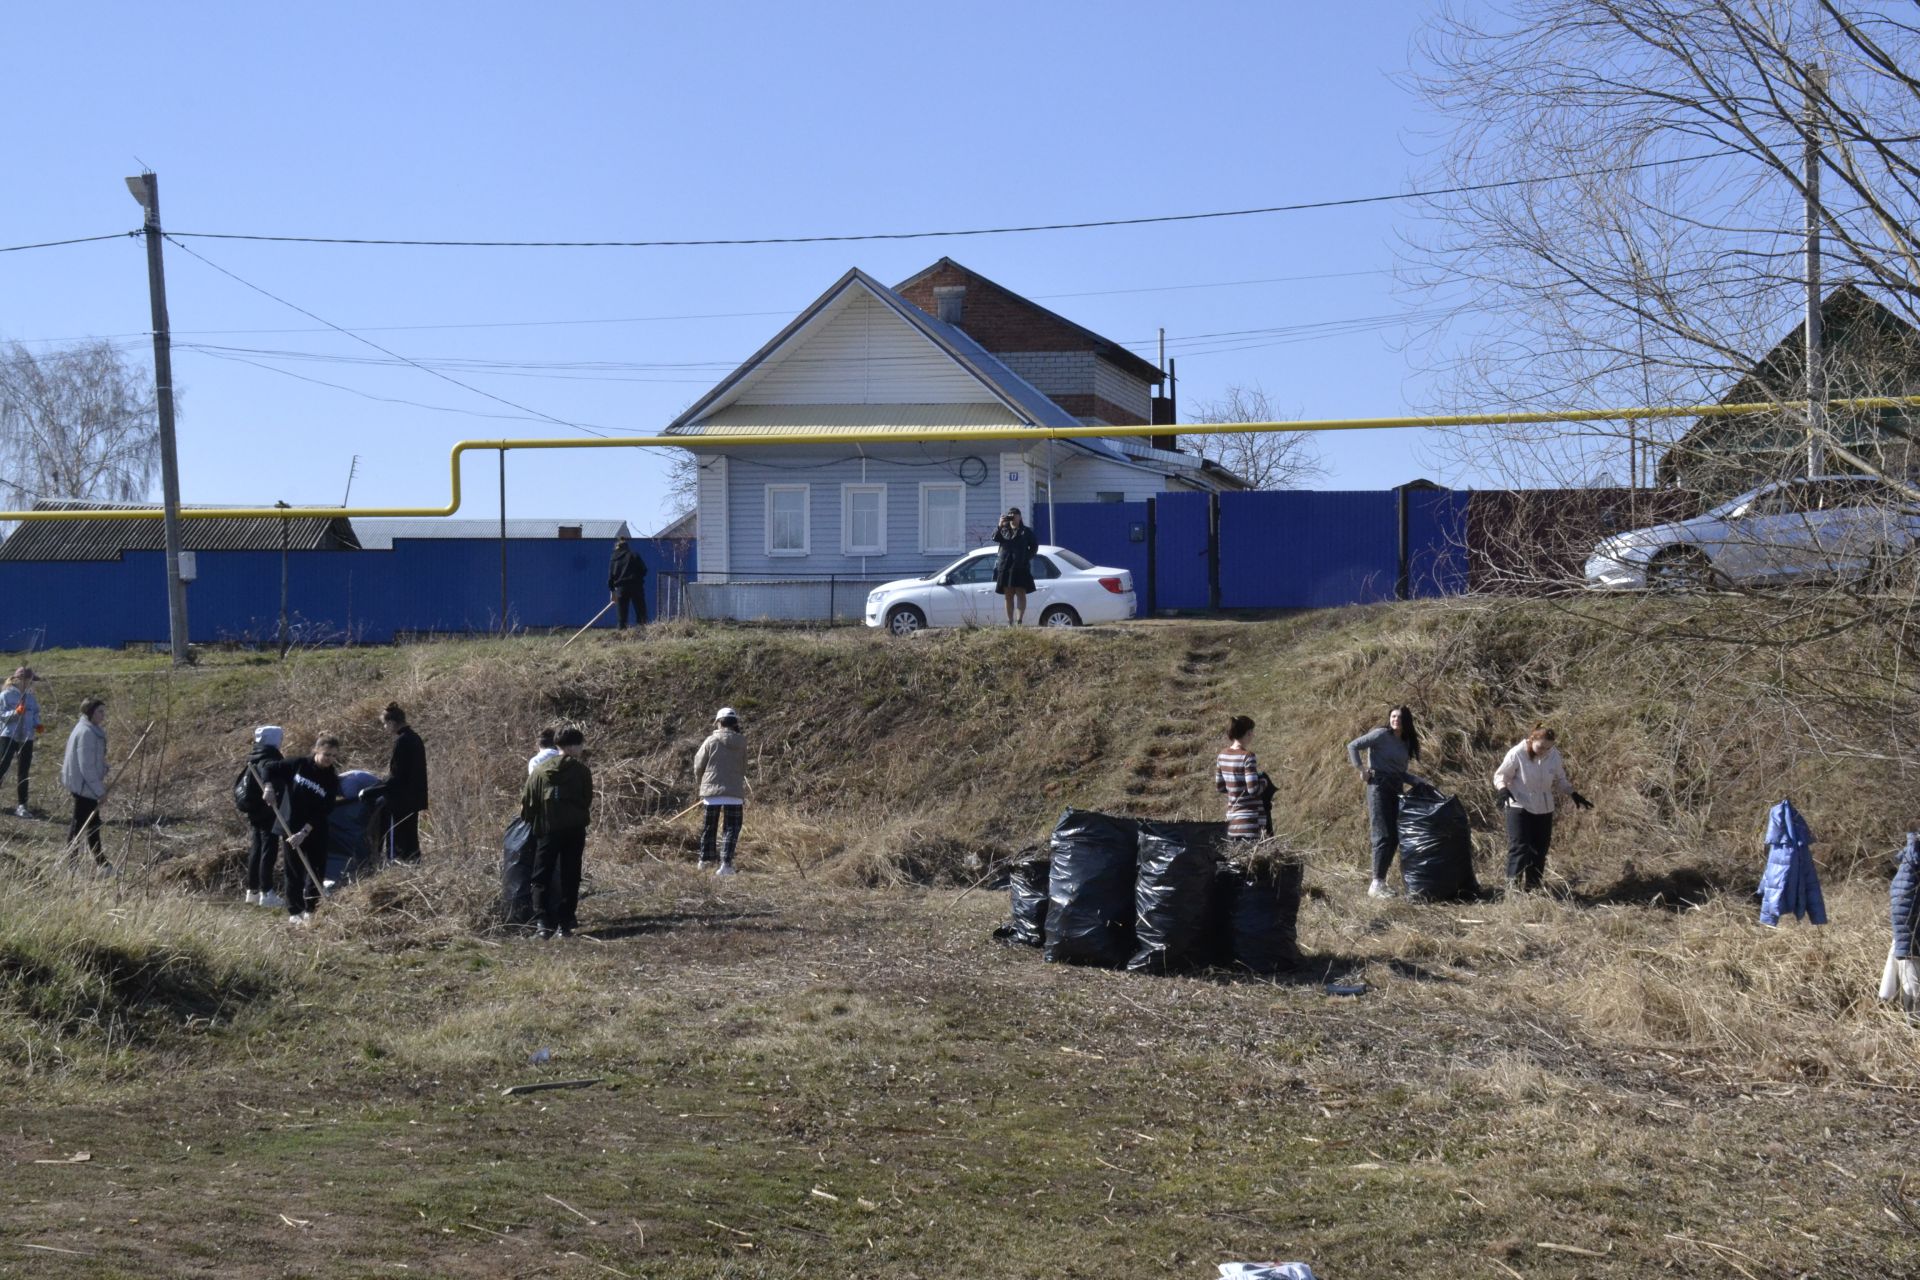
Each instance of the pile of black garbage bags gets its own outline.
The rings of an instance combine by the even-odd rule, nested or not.
[[[1010,873],[1011,920],[997,935],[1011,943],[1042,947],[1045,961],[1165,973],[1219,966],[1266,974],[1289,969],[1299,961],[1296,928],[1303,872],[1299,861],[1262,844],[1230,859],[1223,824],[1155,822],[1069,808],[1051,834],[1047,851],[1016,862]]]

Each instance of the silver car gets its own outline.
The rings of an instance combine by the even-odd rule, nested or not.
[[[1821,476],[1778,481],[1753,490],[1696,517],[1619,534],[1599,542],[1584,565],[1587,588],[1605,590],[1772,584],[1811,580],[1876,578],[1913,549],[1920,534],[1920,508],[1911,497],[1876,478],[1857,476]]]

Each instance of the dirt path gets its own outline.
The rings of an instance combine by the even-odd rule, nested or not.
[[[1209,746],[1217,736],[1214,723],[1225,718],[1218,700],[1219,683],[1231,652],[1225,637],[1200,633],[1191,637],[1172,673],[1157,691],[1164,711],[1137,754],[1127,762],[1126,810],[1134,815],[1158,817],[1195,817],[1211,791]]]

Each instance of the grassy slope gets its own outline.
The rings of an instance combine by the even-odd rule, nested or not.
[[[1848,862],[1900,819],[1851,805],[1875,783],[1760,735],[1685,732],[1738,721],[1709,686],[1671,695],[1649,685],[1647,659],[1586,632],[1546,635],[1549,664],[1516,640],[1573,624],[1460,609],[1410,609],[1067,636],[959,634],[894,645],[855,635],[695,632],[619,646],[454,645],[222,666],[169,682],[111,654],[48,659],[62,697],[83,668],[115,699],[117,751],[168,699],[167,765],[129,784],[121,803],[174,821],[113,836],[136,868],[118,887],[43,880],[47,828],[25,826],[0,887],[1,1157],[10,1163],[0,1265],[36,1274],[498,1274],[698,1276],[1199,1275],[1226,1257],[1306,1257],[1330,1277],[1374,1275],[1897,1275],[1920,1267],[1919,1237],[1887,1212],[1914,1139],[1912,1033],[1870,1005],[1885,895],[1877,876],[1830,879],[1831,928],[1759,934],[1736,887],[1755,872],[1753,827],[1787,784]],[[1312,859],[1303,932],[1317,970],[1374,984],[1361,1001],[1329,1001],[1316,984],[1157,980],[1047,967],[984,942],[999,895],[838,885],[895,881],[1034,839],[1063,801],[1204,817],[1210,725],[1231,706],[1263,720],[1262,759],[1283,783],[1283,821]],[[220,812],[238,730],[257,719],[348,726],[356,751],[379,747],[367,724],[390,695],[414,707],[437,763],[433,865],[350,892],[311,937],[194,891],[231,882],[233,839]],[[1557,859],[1588,897],[1444,909],[1365,900],[1362,828],[1338,745],[1402,692],[1432,718],[1436,775],[1479,803],[1483,774],[1520,720],[1553,714],[1604,817],[1572,823]],[[615,801],[594,844],[593,940],[551,953],[474,934],[486,898],[486,855],[533,727],[560,712],[592,724]],[[724,887],[667,862],[688,836],[659,820],[684,800],[684,756],[720,701],[744,707],[760,754],[746,876]],[[602,1076],[598,1089],[504,1099],[504,1082]],[[1646,905],[1661,880],[1707,885],[1701,910]],[[178,767],[205,775],[186,789],[160,785]]]

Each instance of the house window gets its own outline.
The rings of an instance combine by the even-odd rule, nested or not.
[[[886,485],[847,484],[842,486],[842,530],[843,552],[847,555],[884,555],[886,551]]]
[[[1115,491],[1095,491],[1095,501],[1101,503],[1121,503],[1125,501],[1125,496],[1123,492]]]
[[[771,556],[803,556],[809,553],[810,497],[809,486],[805,484],[766,485],[766,525],[767,553]]]
[[[920,533],[922,551],[930,553],[951,553],[965,550],[965,488],[963,484],[927,483],[921,485]]]

